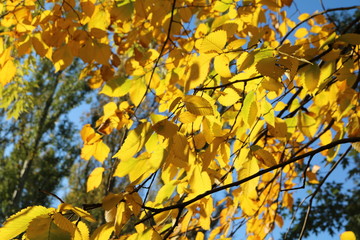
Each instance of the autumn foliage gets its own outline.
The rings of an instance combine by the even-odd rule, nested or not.
[[[11,88],[20,89],[26,80],[26,68],[34,67],[28,60],[30,56],[49,59],[60,74],[78,58],[84,63],[78,81],[86,81],[90,87],[109,97],[109,101],[103,108],[103,114],[94,125],[85,124],[80,133],[83,143],[80,156],[86,161],[97,161],[102,164],[112,158],[117,160],[112,169],[101,166],[94,169],[87,180],[87,191],[96,191],[105,172],[110,172],[114,178],[127,178],[129,183],[122,192],[107,192],[101,202],[85,206],[62,203],[56,209],[43,206],[30,206],[9,217],[0,229],[1,239],[11,239],[25,232],[21,239],[197,239],[233,239],[240,227],[245,225],[247,239],[263,239],[277,227],[281,228],[284,223],[281,209],[293,210],[294,204],[292,189],[301,187],[303,183],[323,185],[316,172],[328,162],[341,161],[347,153],[342,145],[351,142],[358,149],[360,138],[359,74],[360,34],[347,33],[347,29],[337,30],[335,25],[327,20],[324,13],[304,14],[290,18],[287,10],[292,4],[292,0],[128,0],[121,1],[111,0],[49,0],[45,1],[15,0],[1,3],[0,73],[1,91]],[[117,131],[123,131],[123,139],[116,154],[111,156],[109,147],[106,143],[107,136]],[[104,209],[106,222],[90,233],[86,222],[103,221],[90,216],[93,207]],[[2,96],[1,107],[8,109],[15,106],[19,112],[27,110],[16,104],[16,98],[8,99]],[[132,232],[122,231],[125,224],[132,224]],[[327,12],[357,9],[356,8],[328,9]],[[75,221],[68,220],[70,212],[79,218]]]

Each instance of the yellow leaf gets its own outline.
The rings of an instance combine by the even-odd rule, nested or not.
[[[77,228],[76,230],[74,238],[74,240],[89,240],[90,236],[89,230],[87,226],[84,222],[80,221],[81,222],[73,222],[74,225],[75,223]]]
[[[114,207],[123,199],[123,195],[121,194],[116,194],[110,193],[105,197],[104,198],[102,202],[102,207],[106,210],[110,210]]]
[[[151,127],[150,123],[141,123],[134,129],[129,131],[128,135],[124,143],[121,147],[119,151],[112,157],[114,158],[118,158],[122,160],[128,160],[142,149],[152,133]]]
[[[195,121],[197,117],[197,116],[188,111],[184,111],[186,112],[181,112],[178,118],[179,118],[179,121],[186,124],[187,123],[191,123]]]
[[[102,179],[102,173],[104,172],[104,168],[102,167],[97,167],[92,171],[87,180],[87,192],[91,191],[97,188],[98,188],[101,183]]]
[[[61,203],[58,207],[57,211],[61,213],[66,213],[67,211],[71,211],[73,212],[80,217],[88,221],[92,222],[96,222],[96,219],[89,213],[83,209],[78,207],[74,207],[74,206],[68,203]]]
[[[32,44],[36,52],[39,56],[44,57],[47,53],[49,50],[49,49],[42,40],[40,34],[33,34],[35,35],[31,38]]]
[[[306,136],[309,138],[313,138],[315,135],[317,131],[317,125],[316,121],[313,117],[306,113],[300,112],[301,113],[297,116],[299,117],[298,124],[299,127],[301,132]]]
[[[103,163],[106,158],[107,158],[110,151],[110,149],[104,142],[100,141],[93,145],[95,146],[94,158],[100,162],[101,163]]]
[[[176,180],[171,180],[171,181],[162,186],[159,191],[158,191],[156,196],[155,203],[163,204],[166,201],[170,199],[178,183],[178,181]]]
[[[230,70],[230,61],[228,57],[226,55],[222,54],[217,56],[216,56],[214,60],[214,68],[217,73],[222,77],[228,78],[232,77],[232,74]]]
[[[275,127],[275,112],[272,106],[268,101],[264,99],[261,103],[261,111],[263,115],[264,119],[267,123],[273,127]]]
[[[108,26],[110,25],[110,13],[100,4],[98,5],[96,5],[95,8],[94,12],[88,24],[88,27],[90,31],[95,28],[96,29],[104,31],[106,31]]]
[[[115,221],[115,235],[117,235],[119,234],[124,223],[125,215],[125,202],[121,201],[117,206],[117,209]]]
[[[0,81],[2,85],[3,86],[4,86],[11,81],[14,76],[15,76],[16,72],[16,67],[12,60],[9,59],[8,62],[7,60],[3,66],[0,66]]]
[[[142,100],[144,100],[143,97],[144,97],[147,90],[147,86],[144,81],[143,78],[136,78],[138,79],[133,79],[131,80],[131,84],[132,84],[130,89],[129,94],[131,100],[134,105],[137,106],[141,103]]]
[[[211,105],[205,98],[198,96],[191,95],[187,95],[183,100],[188,111],[193,114],[196,115],[204,116],[207,115],[214,115],[212,106]]]
[[[304,86],[307,91],[312,92],[317,88],[319,82],[320,74],[320,69],[318,65],[314,64],[312,65],[308,65],[304,71],[305,71],[303,78]]]
[[[178,130],[178,126],[172,122],[171,122],[166,119],[159,121],[155,124],[154,124],[153,128],[155,131],[157,133],[165,137],[165,138],[169,138],[173,136]]]
[[[287,135],[287,131],[288,131],[286,122],[283,120],[279,118],[275,118],[275,125],[273,128],[270,124],[269,129],[271,135],[278,138],[280,140],[285,140],[285,139]]]
[[[60,70],[62,70],[69,66],[71,64],[73,60],[73,56],[71,50],[68,45],[64,45],[54,51],[52,56],[52,60],[54,63],[54,65],[56,72]]]
[[[202,172],[202,167],[199,165],[195,165],[194,170],[192,174],[190,181],[189,179],[190,189],[191,189],[193,194],[196,195],[203,193],[206,191],[211,189],[211,181],[209,176],[207,172],[203,171]]]
[[[71,233],[67,231],[60,228],[48,214],[43,215],[39,216],[38,217],[32,220],[26,232],[26,235],[28,240],[37,240],[58,239],[71,239]]]
[[[64,231],[69,232],[72,237],[74,236],[76,227],[75,226],[71,221],[66,218],[61,214],[57,212],[55,212],[53,216],[53,221],[58,227]]]
[[[222,1],[216,1],[214,6],[213,9],[214,10],[219,12],[223,12],[227,11],[233,2],[232,0],[226,0]]]
[[[105,94],[106,95],[110,97],[121,97],[128,93],[130,89],[131,84],[131,80],[127,79],[123,77],[116,77],[112,79],[108,81],[107,81],[103,88],[99,93]]]
[[[348,34],[344,34],[340,36],[337,40],[337,41],[341,41],[354,45],[360,45],[360,34],[352,33],[346,33]]]
[[[238,72],[240,72],[250,67],[254,62],[255,58],[254,59],[254,54],[253,52],[249,53],[248,52],[244,52],[237,58],[237,62],[236,63]]]
[[[219,93],[221,94],[219,98],[218,99],[219,103],[224,106],[231,106],[235,104],[236,102],[240,100],[240,91],[237,90],[237,89],[230,87],[226,87],[223,92]]]
[[[259,170],[257,159],[253,157],[253,158],[250,159],[243,164],[242,167],[239,172],[239,180],[246,178],[258,172]],[[256,187],[258,183],[259,179],[259,177],[256,177],[246,182],[241,185],[242,191],[243,191],[245,195],[249,195]]]
[[[189,90],[198,86],[203,83],[206,78],[208,77],[209,67],[210,62],[211,58],[209,58],[205,55],[199,55],[201,56],[192,57],[191,62],[190,60],[189,66],[187,70],[187,74],[185,79],[186,83],[185,90]]]
[[[149,164],[150,157],[149,153],[145,152],[144,153],[137,157],[138,158],[133,158],[122,160],[121,161],[117,167],[114,173],[114,176],[123,177],[128,174],[131,182],[142,180],[143,178],[151,173],[152,168],[151,164]]]
[[[299,38],[303,38],[304,37],[308,34],[308,30],[305,28],[299,28],[294,35],[295,37],[299,39]]]
[[[250,91],[252,92],[248,92],[243,103],[243,106],[241,112],[241,116],[243,117],[244,121],[248,126],[250,128],[252,127],[255,122],[257,118],[258,110],[257,103],[257,99],[254,91]]]
[[[347,231],[343,232],[340,236],[340,240],[356,240],[356,236],[355,236],[354,232],[350,231]]]
[[[277,163],[273,155],[269,152],[264,149],[262,149],[258,146],[256,145],[251,147],[254,152],[254,155],[264,163],[267,167],[271,167],[277,164]]]
[[[109,240],[112,233],[114,229],[114,223],[110,223],[112,222],[104,224],[96,229],[93,233],[90,238],[90,240]]]
[[[3,224],[3,225],[0,229],[0,235],[2,240],[6,240],[14,238],[23,232],[28,228],[30,222],[37,217],[41,215],[45,215],[53,211],[54,210],[49,208],[49,209],[42,206],[33,206],[26,208],[9,217]]]
[[[227,35],[226,31],[222,30],[218,30],[209,34],[203,39],[197,40],[200,41],[199,50],[202,53],[214,53],[212,52],[220,53],[224,47],[227,41]]]

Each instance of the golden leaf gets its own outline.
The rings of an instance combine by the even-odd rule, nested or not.
[[[208,34],[204,39],[198,40],[201,41],[199,47],[198,47],[200,52],[203,53],[214,53],[214,52],[218,53],[222,52],[223,47],[224,48],[227,41],[227,35],[226,31],[222,30],[219,30]]]
[[[125,212],[126,211],[125,206],[125,202],[121,201],[117,206],[117,208],[115,220],[115,231],[114,231],[117,236],[119,234],[124,223],[126,219]]]
[[[96,220],[90,213],[83,209],[78,207],[74,207],[70,210],[72,211],[78,216],[90,222],[96,222]]]
[[[217,73],[222,77],[228,78],[232,77],[232,72],[231,74],[229,63],[230,65],[230,61],[229,59],[226,55],[222,54],[217,56],[216,56],[214,60],[214,68]]]
[[[27,229],[31,221],[39,216],[44,215],[46,215],[55,210],[48,208],[46,208],[42,206],[33,206],[26,208],[9,217],[3,224],[3,225],[0,229],[0,235],[3,240],[8,240],[14,238],[23,232]]]
[[[258,172],[259,171],[258,160],[254,157],[253,157],[249,159],[242,165],[242,167],[239,172],[239,180],[244,179]],[[259,179],[259,177],[256,177],[246,182],[241,185],[242,190],[245,195],[249,195],[252,191],[254,191],[258,183]]]
[[[268,76],[272,78],[277,79],[281,77],[285,72],[285,67],[280,65],[278,59],[272,57],[270,58],[264,58],[257,62],[256,66],[256,70],[261,74],[264,76]]]
[[[258,111],[257,102],[257,98],[254,91],[250,91],[252,92],[248,92],[243,103],[243,106],[241,111],[241,115],[243,118],[248,127],[251,128],[255,122],[257,118]]]
[[[159,121],[155,124],[154,124],[153,128],[155,131],[157,133],[165,137],[165,138],[169,138],[173,136],[178,130],[178,126],[172,122],[171,122],[166,119]]]
[[[155,203],[163,204],[166,201],[170,199],[178,183],[178,181],[176,180],[171,180],[171,181],[162,186],[159,191],[158,191],[156,196]]]
[[[48,239],[71,239],[71,236],[72,237],[70,232],[60,228],[47,213],[44,215],[39,216],[36,218],[32,220],[26,232],[27,239],[31,240]]]
[[[211,181],[209,176],[207,172],[203,171],[202,172],[202,167],[199,165],[195,165],[193,172],[189,181],[190,187],[191,185],[192,194],[197,195],[205,192],[206,191],[211,189]]]
[[[180,122],[187,124],[185,123],[191,123],[195,121],[197,117],[197,116],[188,111],[185,111],[180,113],[178,118]]]
[[[310,92],[313,92],[317,87],[319,83],[320,77],[320,69],[318,65],[314,64],[312,65],[308,65],[304,71],[305,71],[303,75],[302,80],[304,84],[305,89]]]
[[[12,60],[9,59],[8,62],[7,60],[3,66],[0,66],[0,83],[1,81],[2,86],[4,86],[12,80],[16,73],[16,67]]]
[[[121,97],[128,93],[130,89],[131,85],[131,80],[121,77],[115,77],[110,80],[106,82],[102,89],[99,93],[101,93],[106,95],[110,97]]]
[[[341,41],[354,45],[360,45],[360,34],[354,33],[348,33],[341,35],[338,39],[337,37],[337,41]]]
[[[253,149],[254,155],[264,163],[267,167],[271,167],[277,164],[277,163],[274,157],[271,153],[264,149],[262,149],[257,146],[254,148],[255,146],[250,147]]]
[[[123,198],[123,194],[119,194],[109,193],[102,201],[102,207],[106,210],[110,210],[118,204]]]
[[[64,231],[69,232],[72,237],[74,236],[76,227],[75,226],[73,223],[61,214],[57,212],[55,212],[53,216],[52,215],[53,221],[60,229]]]
[[[150,123],[143,123],[138,125],[135,129],[129,131],[128,135],[124,143],[121,147],[119,151],[112,157],[114,158],[118,158],[122,160],[128,160],[142,149],[152,133],[151,127]]]
[[[95,8],[94,12],[88,24],[88,27],[90,31],[95,28],[96,29],[104,31],[106,31],[107,28],[110,24],[110,13],[100,4],[98,5],[96,5]]]
[[[301,39],[299,38],[303,38],[308,34],[308,30],[305,28],[299,28],[295,33],[294,35],[295,37]]]
[[[76,224],[76,230],[74,238],[74,240],[89,240],[90,236],[89,229],[85,223],[81,221],[77,222],[73,222],[73,224]]]
[[[196,115],[204,116],[207,115],[214,115],[212,106],[211,105],[205,98],[198,96],[191,95],[187,95],[183,100],[188,111],[193,114]]]
[[[102,225],[95,230],[92,234],[90,238],[90,240],[109,240],[111,235],[114,230],[114,223],[111,223],[111,222]]]
[[[56,72],[60,70],[63,70],[71,64],[73,60],[73,56],[71,51],[68,45],[64,45],[54,51],[52,56],[52,60],[54,63],[54,65]]]
[[[105,169],[102,167],[97,167],[92,171],[87,180],[87,192],[91,191],[97,188],[98,188],[101,183],[102,179],[102,173],[103,173]]]

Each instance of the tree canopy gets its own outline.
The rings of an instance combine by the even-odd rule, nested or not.
[[[360,17],[340,26],[328,17],[328,13],[356,10],[359,6],[345,7],[290,16],[289,8],[295,4],[292,0],[104,0],[100,1],[92,0],[13,0],[0,3],[1,28],[0,57],[1,106],[16,122],[21,113],[32,111],[28,103],[41,96],[42,86],[37,87],[40,92],[33,96],[26,86],[29,81],[28,69],[34,69],[45,75],[52,71],[38,68],[32,59],[49,59],[57,77],[63,77],[75,61],[82,65],[78,81],[84,81],[106,99],[100,116],[84,125],[75,139],[82,138],[81,159],[94,163],[91,172],[83,182],[90,195],[95,192],[102,197],[99,202],[85,202],[67,203],[53,193],[49,193],[61,202],[56,208],[40,205],[28,206],[8,218],[0,229],[0,235],[4,239],[79,239],[234,239],[242,228],[247,239],[264,239],[276,229],[283,227],[286,210],[294,211],[294,191],[310,184],[314,185],[297,238],[302,238],[310,221],[313,201],[325,184],[332,171],[343,163],[353,147],[360,151],[359,60],[360,34],[353,30],[353,26],[359,23]],[[105,219],[95,219],[91,213],[92,209],[102,209]],[[356,239],[353,232],[345,231],[340,239]],[[99,222],[96,230],[89,230],[88,222]],[[320,179],[319,174],[330,163],[331,167]],[[112,187],[124,179],[120,187]]]

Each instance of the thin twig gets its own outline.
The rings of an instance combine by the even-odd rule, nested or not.
[[[346,156],[350,151],[352,147],[350,145],[348,148],[336,162],[322,180],[319,184],[314,192],[310,195],[308,196],[311,196],[307,210],[303,225],[299,236],[299,240],[301,240],[305,232],[307,222],[309,218],[311,211],[313,200],[318,192],[320,191],[322,186],[325,182],[327,179],[336,168],[339,164]]]

